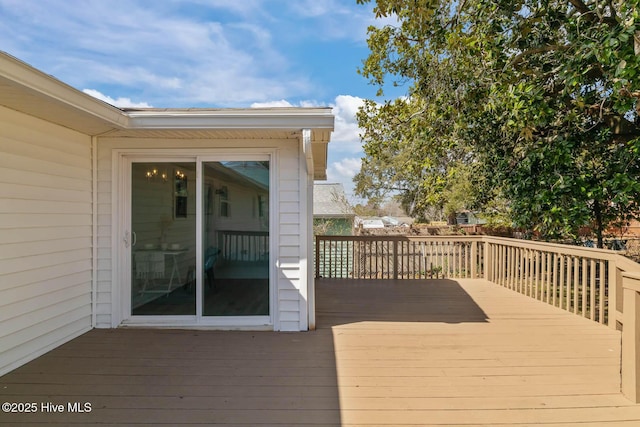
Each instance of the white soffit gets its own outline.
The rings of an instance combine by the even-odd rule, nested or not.
[[[0,105],[70,128],[89,135],[96,135],[114,128],[125,126],[128,119],[122,110],[94,98],[56,79],[3,52],[0,52]]]

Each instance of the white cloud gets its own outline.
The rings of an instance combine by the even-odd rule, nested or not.
[[[284,107],[293,107],[293,105],[289,102],[287,100],[281,99],[282,100],[274,101],[260,102],[252,103],[250,107],[253,108],[263,108]]]
[[[297,0],[287,2],[288,7],[304,21],[316,23],[309,26],[305,36],[309,37],[335,40],[346,39],[360,43],[364,43],[367,36],[367,29],[369,25],[382,26],[388,23],[397,23],[397,20],[376,19],[372,4],[358,5],[342,0]]]
[[[335,104],[333,107],[333,112],[335,116],[335,129],[332,138],[332,142],[331,149],[343,153],[349,153],[354,154],[362,151],[362,143],[360,137],[360,129],[357,123],[356,114],[358,109],[364,102],[362,98],[348,95],[340,95],[335,98]]]
[[[52,6],[49,2],[19,2],[0,0],[3,16],[0,26],[0,39],[11,40],[10,53],[76,87],[98,88],[106,94],[115,86],[132,98],[143,93],[154,94],[153,103],[162,107],[198,106],[241,106],[253,101],[262,101],[312,93],[313,86],[307,76],[293,74],[289,60],[272,39],[273,23],[263,3],[258,1],[213,2],[205,1],[185,7],[178,2],[160,2],[132,1],[125,4],[99,1],[82,2],[70,0]]]
[[[354,189],[353,177],[360,171],[361,165],[361,158],[343,158],[343,159],[336,161],[330,163],[327,168],[327,182],[333,183],[334,182],[342,184],[348,199],[353,202],[357,202],[357,201],[353,193]]]
[[[329,167],[328,174],[330,173],[333,178],[340,181],[344,179],[352,179],[359,171],[361,167],[361,158],[345,158],[337,162],[333,162]]]
[[[103,101],[114,106],[121,108],[152,108],[152,106],[145,102],[133,102],[130,98],[122,97],[115,99],[103,94],[97,90],[89,89],[84,89],[83,92],[93,97]]]

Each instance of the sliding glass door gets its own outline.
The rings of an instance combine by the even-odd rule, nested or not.
[[[189,319],[197,324],[217,323],[216,319],[270,315],[270,167],[269,156],[259,160],[243,160],[231,159],[201,160],[196,157],[191,161],[152,161],[152,157],[133,159],[130,163],[130,227],[131,232],[130,313],[134,318]]]
[[[196,269],[196,162],[133,162],[131,168],[131,222],[132,226],[131,315],[196,315],[195,273]]]
[[[203,260],[205,283],[202,312],[204,316],[246,316],[269,315],[269,161],[217,161],[203,163],[204,189]]]

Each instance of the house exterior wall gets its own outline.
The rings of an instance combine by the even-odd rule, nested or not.
[[[300,256],[306,249],[301,247],[300,234],[301,213],[300,186],[301,181],[299,143],[295,139],[285,140],[267,139],[263,140],[159,139],[101,137],[97,143],[97,186],[98,190],[97,201],[98,218],[97,235],[97,286],[96,327],[103,328],[117,327],[124,315],[120,313],[122,292],[117,279],[114,275],[117,270],[113,245],[121,243],[112,241],[117,218],[113,218],[113,204],[117,197],[114,180],[114,152],[130,152],[142,153],[146,150],[168,150],[208,154],[264,152],[269,149],[276,153],[270,173],[275,174],[276,187],[270,189],[274,203],[275,212],[272,216],[277,223],[272,226],[272,238],[276,239],[277,252],[269,261],[276,266],[273,329],[285,331],[298,331],[307,329],[306,310],[300,306],[307,303],[301,297],[301,287],[307,284],[301,278]]]
[[[91,137],[0,106],[0,375],[91,329],[92,325],[92,160]]]

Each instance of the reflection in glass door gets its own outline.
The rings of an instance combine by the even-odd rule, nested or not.
[[[133,162],[131,169],[131,224],[133,244],[131,254],[131,315],[196,315],[196,309],[196,164],[192,162],[153,162],[141,163]]]
[[[203,255],[202,261],[204,282],[203,286],[202,312],[203,316],[246,316],[269,315],[269,178],[270,174],[269,161],[219,161],[221,162],[203,162],[203,225],[202,229]]]

